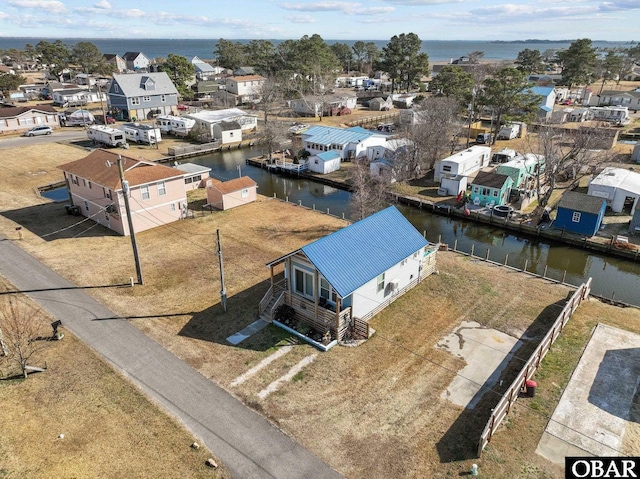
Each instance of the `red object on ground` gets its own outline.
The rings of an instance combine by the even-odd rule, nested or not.
[[[527,380],[525,383],[527,393],[530,397],[534,397],[536,392],[537,384],[535,381],[531,380]]]
[[[463,213],[465,217],[466,216],[469,216],[470,214],[470,210],[467,208],[465,208]]]

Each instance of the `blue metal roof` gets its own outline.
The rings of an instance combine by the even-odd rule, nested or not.
[[[547,97],[553,92],[554,88],[550,87],[535,86],[531,88],[531,92],[537,95],[540,95],[546,98]]]
[[[424,238],[393,205],[379,212],[301,248],[303,252],[342,298],[346,297],[363,285],[428,244]]]
[[[324,162],[329,161],[331,161],[337,158],[340,158],[340,154],[335,151],[326,151],[328,152],[323,152],[316,155],[318,158]]]
[[[343,145],[349,143],[357,143],[374,135],[375,134],[371,132],[358,127],[348,128],[349,129],[321,126],[313,126],[302,133],[302,137],[306,141],[324,145],[338,144]]]

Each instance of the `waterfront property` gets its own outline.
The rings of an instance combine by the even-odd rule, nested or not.
[[[221,210],[226,210],[255,201],[257,196],[257,183],[247,175],[243,177],[234,179],[223,182],[215,179],[211,179],[207,180],[207,201],[209,205]]]
[[[58,91],[54,91],[52,96],[54,105],[63,107],[72,106],[77,106],[86,105],[90,103],[99,103],[106,104],[107,98],[106,93],[102,91],[97,87],[94,87],[90,89],[67,89]]]
[[[178,106],[178,92],[166,72],[156,73],[114,74],[108,93],[108,108],[115,112],[118,119],[132,121],[154,118],[159,115],[172,115]]]
[[[73,207],[70,211],[88,218],[118,233],[126,236],[130,233],[123,196],[126,192],[121,182],[117,163],[119,155],[102,149],[98,149],[81,159],[58,166],[63,172]],[[187,202],[184,178],[185,174],[181,171],[164,165],[122,156],[124,176],[128,183],[128,191],[132,220],[135,232],[139,232],[181,219],[186,211]]]
[[[599,229],[606,209],[606,203],[605,199],[573,191],[569,191],[564,193],[558,204],[556,218],[553,224],[554,228],[590,237],[595,235]]]
[[[329,151],[321,153],[310,156],[307,162],[307,166],[310,171],[322,174],[327,174],[340,169],[341,161],[340,154],[335,151]]]
[[[513,184],[513,179],[509,176],[492,172],[485,172],[481,171],[475,177],[471,185],[471,193],[470,198],[473,204],[477,206],[488,206],[490,207],[507,204],[509,192]]]
[[[635,172],[620,168],[607,167],[595,178],[591,180],[588,189],[588,194],[594,196],[606,199],[608,205],[613,212],[632,214],[636,210],[640,196],[640,174]]]
[[[330,330],[332,336],[340,341],[351,327],[368,333],[368,320],[402,294],[416,285],[425,277],[433,272],[435,267],[435,250],[395,207],[392,206],[277,259],[267,264],[271,271],[271,286],[258,307],[260,316],[269,321],[273,320],[275,312],[280,305],[285,304],[294,309],[296,320],[307,324],[323,334]],[[276,268],[283,265],[284,279],[276,282]]]
[[[336,151],[342,160],[352,160],[366,156],[367,149],[374,146],[382,146],[386,144],[387,138],[360,127],[342,128],[322,126],[313,126],[301,133],[303,148],[313,155],[325,152]]]
[[[172,167],[184,173],[184,179],[185,187],[187,191],[196,189],[205,186],[206,180],[210,178],[211,168],[193,163],[185,163],[181,164],[176,164]]]
[[[59,118],[56,110],[52,107],[48,105],[33,107],[10,107],[0,108],[0,135],[7,133],[20,133],[28,130],[36,126],[46,125],[55,128],[59,128]]]
[[[491,158],[491,148],[487,146],[478,146],[476,145],[436,162],[434,168],[434,180],[440,182],[444,176],[455,176],[457,175],[468,176],[478,171],[482,168],[488,166]]]
[[[529,184],[529,180],[534,178],[540,172],[544,171],[544,156],[528,153],[522,158],[516,158],[505,163],[499,165],[496,170],[497,173],[512,177],[513,183],[512,188],[532,189],[533,187]]]
[[[237,108],[230,108],[219,110],[202,110],[198,112],[185,114],[185,117],[195,121],[193,128],[201,135],[210,140],[217,138],[222,139],[223,135],[223,131],[220,124],[224,122],[232,122],[239,125],[241,132],[254,131],[257,127],[257,116],[249,114]],[[241,141],[242,137],[240,137],[230,141]],[[236,128],[231,130],[223,130],[230,132],[237,131]],[[227,134],[224,139],[229,140],[231,137]]]
[[[114,66],[116,71],[120,73],[124,72],[127,68],[126,62],[120,55],[116,54],[103,54],[104,61]]]
[[[557,95],[554,87],[549,87],[535,86],[530,88],[530,92],[541,97],[541,102],[540,102],[537,114],[538,120],[543,121],[547,121],[551,119],[552,114]]]
[[[389,140],[383,145],[375,145],[367,148],[366,155],[370,162],[370,173],[372,177],[382,177],[391,182],[397,181],[402,169],[406,167],[401,160],[403,156],[410,154],[413,146],[413,141],[403,138]]]

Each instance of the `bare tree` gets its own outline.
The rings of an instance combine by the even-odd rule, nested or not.
[[[284,87],[282,82],[273,77],[268,77],[262,84],[259,92],[260,100],[257,107],[262,113],[264,121],[264,127],[262,131],[261,142],[267,146],[268,154],[268,159],[271,160],[273,152],[279,148],[286,138],[286,129],[282,122],[277,119],[277,112],[282,106],[284,95]]]
[[[376,178],[371,176],[369,166],[365,161],[356,161],[355,166],[352,171],[351,182],[353,190],[351,198],[350,208],[352,217],[357,220],[362,219],[380,210],[388,204],[388,199],[387,182],[382,178]]]
[[[409,138],[414,142],[416,151],[406,157],[417,163],[418,168],[412,165],[408,170],[417,173],[433,168],[436,161],[446,156],[447,150],[451,155],[451,141],[462,128],[459,115],[460,107],[459,101],[453,98],[441,97],[426,98],[419,106],[414,107],[415,121],[407,133]]]
[[[586,174],[600,169],[604,163],[611,160],[614,154],[611,148],[615,131],[609,128],[604,128],[589,126],[584,126],[574,129],[560,128],[549,125],[541,125],[538,129],[537,133],[528,135],[526,145],[528,152],[535,153],[543,156],[545,161],[544,172],[538,171],[536,178],[536,188],[539,205],[543,207],[547,205],[556,187],[557,182],[577,179],[579,174]]]
[[[45,327],[42,319],[42,312],[28,303],[22,298],[10,296],[0,305],[0,336],[2,340],[2,347],[0,351],[0,361],[11,363],[18,366],[22,374],[27,378],[27,368],[30,362],[49,345],[49,341],[43,340]]]

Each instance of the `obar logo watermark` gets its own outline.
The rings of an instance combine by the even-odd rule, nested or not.
[[[616,478],[640,478],[640,457],[565,457],[565,479],[590,479],[595,478],[599,479]]]

